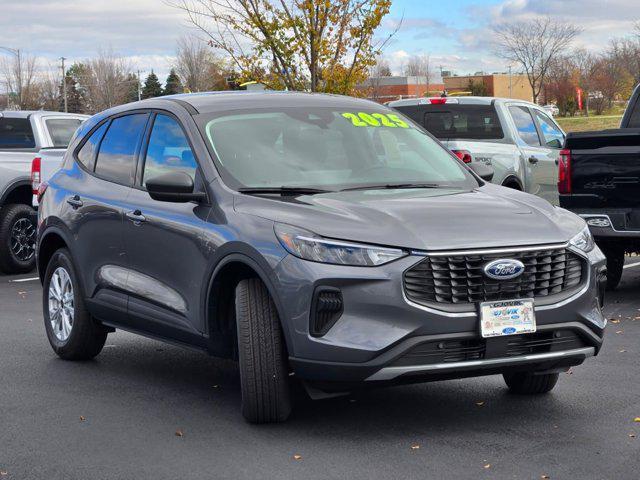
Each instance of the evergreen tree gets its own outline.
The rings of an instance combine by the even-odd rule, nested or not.
[[[146,78],[142,92],[142,99],[157,97],[163,95],[162,87],[160,83],[156,74],[152,70],[150,74]]]
[[[74,64],[66,71],[66,80],[67,104],[69,113],[90,113],[86,92],[83,86],[86,74],[86,67],[82,64]],[[63,88],[62,81],[60,83],[59,92],[59,110],[64,111]]]
[[[173,68],[172,68],[166,80],[165,86],[163,94],[165,95],[169,95],[181,93],[184,91],[183,86],[178,76]]]

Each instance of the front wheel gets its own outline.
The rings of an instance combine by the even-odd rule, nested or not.
[[[291,411],[291,397],[289,384],[287,354],[276,308],[265,285],[257,278],[241,280],[236,288],[235,304],[238,342],[238,350],[242,400],[242,414],[249,423],[264,423],[281,422],[287,419]]]
[[[541,374],[537,375],[532,373],[522,372],[515,373],[503,374],[503,377],[510,391],[513,393],[525,395],[532,395],[548,393],[555,387],[559,378],[559,373]]]
[[[21,204],[9,204],[0,209],[0,270],[9,274],[25,273],[32,271],[35,267],[35,250],[36,234],[35,213],[33,209],[27,205]]]
[[[43,308],[46,333],[51,346],[57,355],[66,360],[86,360],[94,357],[100,353],[106,341],[107,333],[103,327],[95,323],[86,309],[83,298],[80,291],[78,279],[73,266],[69,252],[65,249],[60,249],[54,253],[46,269],[43,287]]]

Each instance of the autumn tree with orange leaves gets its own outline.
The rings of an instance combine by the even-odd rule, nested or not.
[[[206,36],[209,45],[230,59],[241,80],[252,80],[262,82],[270,88],[345,94],[353,94],[355,85],[367,78],[369,68],[374,65],[377,57],[395,32],[390,33],[383,38],[376,38],[375,33],[391,6],[391,0],[169,0],[170,4],[184,11],[192,24]]]

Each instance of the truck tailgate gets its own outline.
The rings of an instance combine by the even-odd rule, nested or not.
[[[570,207],[596,208],[635,207],[640,205],[640,129],[619,129],[595,132],[571,133],[567,136],[565,146],[571,153],[571,184]]]

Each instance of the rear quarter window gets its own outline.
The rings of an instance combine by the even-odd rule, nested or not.
[[[409,107],[398,107],[397,109],[423,127],[438,139],[504,139],[504,133],[497,113],[493,105],[442,104],[427,104]]]
[[[81,123],[81,119],[47,119],[45,122],[46,126],[53,143],[53,147],[60,148],[66,148],[68,145],[73,135]]]
[[[10,118],[2,117],[0,120],[0,149],[21,149],[36,148],[35,139],[32,127],[29,119],[25,118]]]
[[[640,99],[636,99],[634,106],[633,104],[633,109],[630,114],[628,123],[627,128],[640,128]]]

